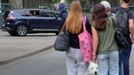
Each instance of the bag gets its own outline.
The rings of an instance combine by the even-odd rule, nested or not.
[[[80,49],[82,52],[84,61],[87,62],[89,62],[91,60],[92,56],[92,36],[86,29],[86,25],[85,27],[86,21],[86,17],[84,17],[83,20],[83,32],[78,35],[79,41]]]
[[[61,31],[55,41],[54,46],[55,50],[60,51],[68,51],[69,49],[69,45],[70,47],[69,42],[69,34],[65,31],[64,31],[65,32]],[[63,29],[65,25],[62,27],[62,30],[64,30]]]
[[[116,25],[117,24],[115,18],[112,17],[112,20],[115,31],[115,39],[119,48],[128,48],[129,44],[126,38],[125,39],[125,35],[120,31],[121,30],[117,28]]]
[[[128,48],[129,44],[125,37],[121,32],[121,31],[117,29],[116,31],[115,29],[115,37],[117,44],[119,47],[120,48]]]
[[[116,28],[117,26],[118,30],[121,30],[119,31],[125,35],[129,34],[128,21],[128,12],[127,14],[128,10],[128,9],[124,10],[121,10],[117,11],[115,15],[116,15],[117,24]]]

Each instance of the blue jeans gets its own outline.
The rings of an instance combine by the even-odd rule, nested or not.
[[[85,63],[83,59],[83,57],[80,49],[73,48],[69,48],[71,49],[67,52],[66,53],[66,61],[67,71],[67,75],[88,75],[88,67],[89,63]]]
[[[119,75],[129,75],[129,62],[131,51],[132,46],[130,46],[126,49],[121,49],[119,52]]]
[[[119,52],[117,51],[112,51],[114,52],[110,52],[106,54],[100,54],[97,56],[98,68],[98,75],[119,75],[119,64],[118,66],[119,60]]]

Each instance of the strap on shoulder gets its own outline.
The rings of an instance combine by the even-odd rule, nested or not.
[[[110,17],[112,20],[114,28],[117,26],[116,16],[112,16]]]

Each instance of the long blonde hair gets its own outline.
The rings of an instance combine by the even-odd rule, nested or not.
[[[82,24],[81,26],[82,22],[82,8],[79,1],[73,1],[70,6],[70,7],[67,18],[66,19],[65,23],[67,31],[73,34],[78,34],[81,30]]]

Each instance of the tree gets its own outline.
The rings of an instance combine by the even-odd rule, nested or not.
[[[11,6],[11,8],[18,9],[19,8],[23,8],[23,0],[9,0],[9,2]]]

